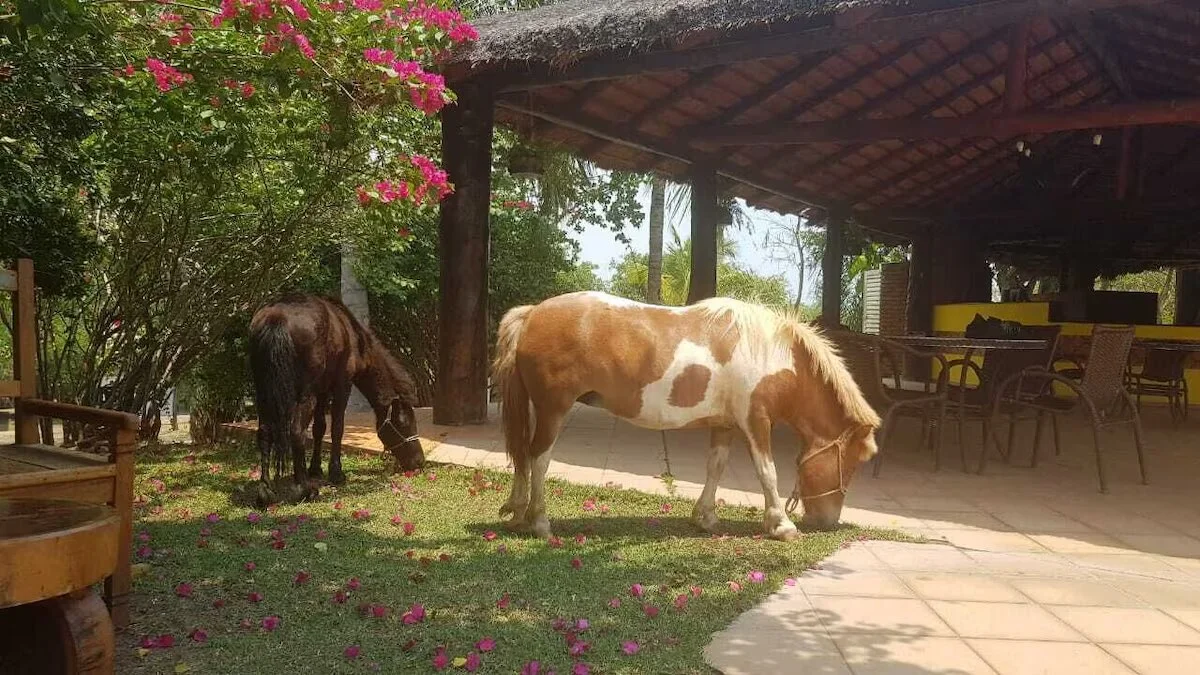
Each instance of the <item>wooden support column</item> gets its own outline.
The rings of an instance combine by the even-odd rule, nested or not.
[[[932,333],[933,301],[933,238],[927,227],[913,238],[909,266],[909,278],[907,312],[907,328],[910,333],[927,334]]]
[[[1200,326],[1200,269],[1177,269],[1176,274],[1176,303],[1175,325]]]
[[[31,399],[37,397],[35,293],[34,265],[32,259],[18,259],[17,264],[17,290],[13,297],[13,323],[14,377],[19,383],[19,398]],[[40,442],[38,417],[17,410],[15,421],[15,441],[19,444],[36,444]]]
[[[716,172],[711,166],[694,165],[692,173],[691,210],[691,265],[688,298],[688,304],[716,296],[717,282],[718,194]]]
[[[487,422],[488,347],[488,303],[489,221],[491,166],[491,146],[494,121],[493,94],[475,85],[456,86],[457,102],[442,111],[443,166],[456,190],[442,202],[439,236],[440,283],[438,368],[433,407],[434,424],[453,425]]]
[[[826,224],[826,239],[822,262],[822,324],[832,328],[841,324],[842,276],[845,220],[846,212],[836,209],[830,211]]]

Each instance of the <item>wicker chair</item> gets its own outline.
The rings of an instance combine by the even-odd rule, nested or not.
[[[828,336],[837,346],[852,375],[868,401],[883,416],[883,423],[877,440],[880,451],[876,456],[872,475],[879,477],[884,453],[897,416],[909,416],[922,419],[922,448],[932,442],[935,470],[940,469],[940,437],[945,415],[946,389],[946,376],[945,359],[941,355],[925,353],[895,342],[874,336],[838,330],[829,332]],[[905,389],[901,377],[904,356],[936,359],[942,364],[941,375],[936,383],[924,382],[921,390]],[[884,383],[890,381],[891,387]]]
[[[993,408],[993,416],[999,416],[1002,407],[1024,408],[1038,414],[1056,416],[1081,410],[1086,412],[1092,424],[1100,491],[1108,492],[1099,432],[1105,427],[1121,424],[1132,424],[1142,483],[1148,484],[1143,447],[1142,430],[1136,403],[1124,386],[1126,369],[1134,337],[1134,327],[1095,326],[1092,334],[1090,351],[1081,380],[1077,381],[1057,373],[1048,372],[1043,368],[1028,368],[1009,376],[1000,384]],[[1058,383],[1075,393],[1075,398],[1060,397],[1042,385]],[[986,462],[986,452],[981,458],[978,472],[983,473]],[[1037,449],[1036,442],[1030,465],[1036,467]],[[1036,391],[1044,392],[1036,396],[1029,396],[1027,392]],[[1056,433],[1056,451],[1060,440]]]
[[[1003,447],[995,440],[992,409],[995,402],[998,385],[1014,374],[1022,371],[1040,369],[1050,372],[1052,368],[1061,331],[1061,325],[1020,326],[1014,334],[998,335],[971,335],[967,337],[1007,338],[1045,341],[1046,347],[1035,350],[992,350],[985,355],[982,368],[967,358],[949,361],[947,365],[951,370],[958,368],[957,381],[948,388],[948,414],[957,419],[957,435],[964,471],[967,471],[964,439],[966,422],[978,421],[982,426],[982,442],[981,455],[987,453],[989,440],[994,442],[1006,461],[1010,461],[1015,438],[1015,428],[1020,418],[1019,409],[1007,406],[1005,411],[1009,413],[1009,430],[1007,446]],[[1022,398],[1033,399],[1045,393],[1050,383],[1027,381],[1022,383],[1019,394]],[[967,373],[975,373],[979,383],[978,387],[967,387],[966,382]],[[1039,414],[1037,435],[1040,439],[1042,418]],[[1057,420],[1053,420],[1054,430],[1058,434]]]
[[[1171,415],[1173,420],[1187,419],[1189,401],[1185,369],[1185,364],[1189,354],[1183,351],[1149,348],[1146,352],[1142,369],[1136,372],[1131,370],[1128,375],[1127,387],[1135,397],[1137,405],[1140,410],[1142,396],[1161,396],[1168,400]]]

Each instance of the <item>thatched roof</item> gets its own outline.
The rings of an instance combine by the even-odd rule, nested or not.
[[[584,56],[604,52],[627,54],[646,51],[708,33],[727,34],[751,27],[782,25],[795,21],[830,15],[855,7],[921,4],[910,0],[566,0],[533,9],[480,18],[473,22],[480,31],[480,39],[455,55],[453,61],[474,64],[508,61],[572,62]]]

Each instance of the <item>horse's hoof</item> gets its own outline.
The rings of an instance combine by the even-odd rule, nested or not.
[[[524,533],[529,531],[530,527],[528,523],[523,520],[513,519],[502,522],[502,526],[506,531],[514,533]]]
[[[278,503],[279,499],[275,493],[268,485],[263,482],[258,482],[254,494],[254,502],[260,509]]]
[[[693,510],[692,522],[701,529],[710,533],[715,532],[719,524],[719,519],[714,509],[703,513],[699,509]]]
[[[800,535],[799,531],[794,526],[789,528],[785,526],[779,526],[769,533],[770,538],[779,541],[793,541],[798,539]]]
[[[548,519],[544,516],[539,516],[531,526],[532,530],[537,537],[544,539],[548,539],[553,536]]]
[[[287,489],[286,499],[288,503],[296,504],[319,496],[319,491],[317,487],[306,483],[302,484],[292,483]]]
[[[344,472],[339,468],[337,469],[331,469],[329,473],[329,484],[336,486],[342,486],[347,482],[347,478]]]

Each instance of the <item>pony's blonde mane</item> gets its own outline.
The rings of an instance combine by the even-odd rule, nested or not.
[[[794,310],[776,310],[730,298],[712,298],[697,303],[694,307],[706,315],[711,322],[716,323],[724,319],[730,320],[726,330],[736,330],[748,348],[754,351],[782,348],[790,351],[793,345],[798,343],[808,355],[813,373],[831,385],[848,418],[857,423],[878,427],[881,423],[879,416],[865,398],[833,344],[815,328],[804,322]]]

